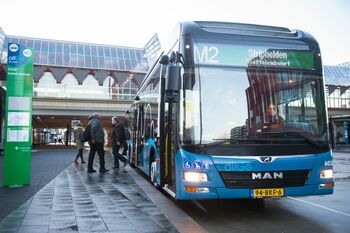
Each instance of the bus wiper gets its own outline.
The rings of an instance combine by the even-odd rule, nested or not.
[[[259,138],[224,138],[222,139],[218,138],[214,138],[213,141],[217,141],[209,144],[206,144],[207,146],[220,145],[228,142],[232,144],[239,144],[243,142],[249,142],[260,141],[258,142],[264,141],[268,141],[270,140]]]
[[[262,135],[269,135],[273,138],[279,137],[279,138],[294,137],[298,138],[303,139],[303,141],[308,143],[318,148],[326,147],[329,145],[325,142],[320,140],[317,140],[302,132],[263,132]]]

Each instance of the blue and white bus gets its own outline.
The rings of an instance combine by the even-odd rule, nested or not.
[[[258,198],[333,194],[334,185],[332,152],[329,146],[322,65],[319,46],[316,40],[306,32],[279,27],[234,23],[195,21],[179,23],[173,32],[172,37],[157,61],[151,68],[141,85],[131,109],[132,113],[129,124],[131,135],[130,145],[131,149],[130,162],[144,172],[156,186],[166,191],[179,200],[208,199]]]

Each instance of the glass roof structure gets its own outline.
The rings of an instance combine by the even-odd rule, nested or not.
[[[3,48],[5,38],[5,34],[1,27],[0,28],[0,61],[2,61],[2,53],[1,49]]]
[[[64,41],[44,39],[30,38],[6,35],[2,53],[6,52],[8,43],[14,43],[21,44],[34,49],[34,65],[44,65],[60,67],[69,67],[91,69],[118,70],[122,71],[145,72],[148,70],[148,65],[146,53],[144,48],[137,48],[106,45],[85,43]]]
[[[346,67],[350,68],[350,61],[349,61],[342,63],[336,66],[344,67]]]
[[[327,85],[346,86],[350,86],[350,69],[349,67],[331,66],[324,66],[324,70],[325,84]]]

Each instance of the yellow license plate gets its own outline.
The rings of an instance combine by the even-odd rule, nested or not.
[[[280,197],[284,196],[284,189],[282,188],[271,188],[269,189],[253,189],[253,197]]]

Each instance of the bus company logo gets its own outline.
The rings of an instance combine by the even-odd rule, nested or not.
[[[248,163],[227,163],[229,164],[224,164],[224,171],[252,171],[252,164]]]
[[[261,156],[260,159],[263,163],[268,163],[272,162],[272,157],[270,156]]]
[[[9,46],[9,50],[14,53],[18,51],[19,47],[17,44],[10,44]]]
[[[30,57],[32,55],[32,51],[29,49],[24,49],[23,51],[23,55],[26,57]]]

